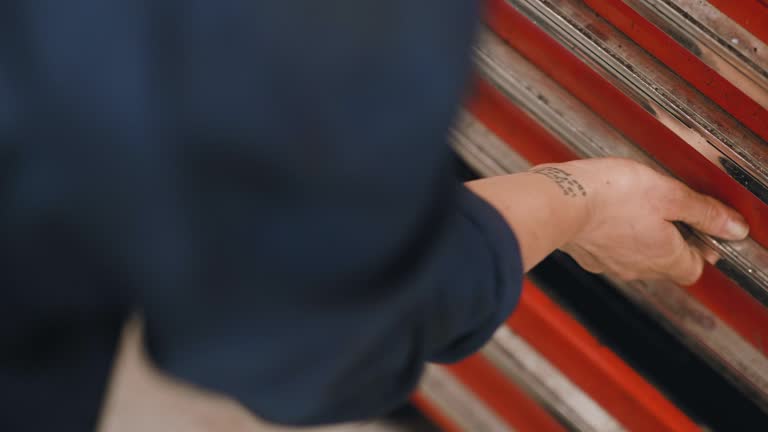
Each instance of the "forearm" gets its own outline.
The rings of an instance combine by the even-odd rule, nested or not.
[[[583,229],[589,217],[587,191],[580,183],[566,172],[538,171],[487,178],[468,182],[466,186],[497,209],[516,234],[520,246],[524,269],[526,272],[553,251],[569,242]]]

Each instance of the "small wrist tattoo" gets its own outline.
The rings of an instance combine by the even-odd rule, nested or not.
[[[543,167],[534,169],[528,172],[542,175],[554,181],[562,191],[564,195],[571,197],[586,196],[587,193],[584,187],[569,173],[559,168],[553,167]]]

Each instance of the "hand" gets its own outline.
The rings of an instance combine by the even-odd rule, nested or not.
[[[587,222],[571,241],[561,248],[575,259],[582,267],[592,272],[609,274],[624,280],[647,279],[670,279],[682,285],[692,284],[700,277],[703,267],[702,252],[687,243],[673,222],[680,221],[700,231],[725,240],[739,240],[747,237],[748,229],[745,221],[737,212],[714,199],[697,193],[680,182],[633,161],[621,159],[591,159],[535,167],[530,171],[556,179],[558,170],[565,173],[584,189],[584,194],[587,199]]]

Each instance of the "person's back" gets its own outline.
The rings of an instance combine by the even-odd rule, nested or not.
[[[450,222],[440,212],[451,205],[451,191],[433,180],[452,173],[443,138],[464,83],[476,7],[469,1],[310,2],[196,1],[147,2],[79,0],[68,1],[3,2],[0,7],[0,246],[4,298],[0,318],[0,394],[2,430],[86,430],[94,425],[119,330],[128,313],[141,309],[146,316],[149,346],[162,364],[177,373],[241,396],[263,415],[294,422],[379,411],[401,400],[405,385],[417,378],[418,368],[407,367],[402,382],[380,381],[367,372],[342,385],[336,381],[366,363],[399,370],[415,353],[419,330],[407,322],[429,291],[409,288],[410,266],[434,266],[429,238]],[[382,396],[359,400],[355,386],[379,387]],[[414,339],[413,343],[381,347],[381,339]],[[396,326],[381,318],[391,314],[404,318]],[[336,302],[340,305],[325,312],[318,305]],[[264,392],[248,391],[257,381]],[[319,397],[317,393],[334,391],[334,397]]]
[[[0,430],[89,430],[95,425],[119,330],[130,313],[143,314],[148,350],[160,367],[178,377],[231,396],[261,417],[283,423],[314,424],[365,418],[386,412],[406,400],[427,361],[455,361],[476,351],[508,316],[518,299],[522,274],[555,248],[564,248],[591,271],[619,274],[627,278],[664,277],[688,284],[701,274],[701,254],[685,243],[671,221],[683,221],[707,233],[729,239],[743,238],[749,229],[734,211],[644,167],[622,160],[575,161],[461,185],[453,176],[452,155],[444,139],[468,81],[470,47],[477,17],[476,3],[468,0],[390,1],[194,1],[134,2],[118,0],[32,1],[0,2],[0,282],[4,293],[0,309]]]

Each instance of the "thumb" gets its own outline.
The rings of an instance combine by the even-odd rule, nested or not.
[[[675,182],[685,190],[673,205],[672,213],[667,217],[671,220],[681,221],[704,233],[727,240],[740,240],[746,238],[749,232],[749,228],[743,217],[737,212],[714,198],[697,193],[681,183]]]

